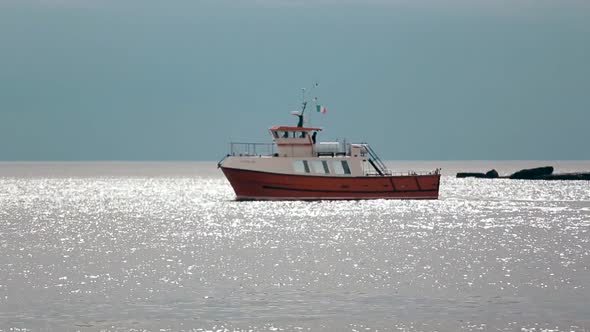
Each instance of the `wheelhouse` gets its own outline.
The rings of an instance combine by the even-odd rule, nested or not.
[[[320,128],[308,127],[274,126],[269,129],[269,131],[277,148],[277,155],[283,157],[309,157],[314,155],[314,146],[316,142],[316,134],[323,129]]]

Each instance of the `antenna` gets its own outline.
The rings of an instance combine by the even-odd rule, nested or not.
[[[319,83],[316,81],[315,81],[312,86],[311,90],[313,91],[311,92],[315,92],[315,90],[318,86],[319,88]],[[313,113],[312,111],[309,115],[309,123],[310,127],[312,125],[311,122],[312,122],[311,119]],[[313,100],[317,106],[317,102],[318,98],[317,95],[313,97]]]
[[[301,115],[302,117],[304,113],[307,105],[307,101],[305,100],[305,96],[306,88],[302,88],[302,108]]]
[[[302,103],[305,102],[305,94],[306,88],[301,88],[302,94]]]
[[[308,102],[305,98],[306,88],[301,88],[302,98],[302,108],[300,113],[299,114],[295,114],[293,115],[298,115],[299,119],[297,127],[301,127],[303,126],[304,114]],[[320,85],[316,82],[312,85],[312,90]],[[309,117],[308,116],[309,121],[308,122],[310,126],[311,124],[311,113]],[[317,97],[314,97],[314,102],[315,100],[317,104]]]

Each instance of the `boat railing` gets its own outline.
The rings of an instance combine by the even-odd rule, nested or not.
[[[388,170],[383,174],[379,174],[377,171],[373,170],[366,170],[365,173],[366,176],[413,176],[434,175],[439,175],[441,170],[437,168],[436,170],[432,171],[409,171],[405,172],[401,171],[394,172],[390,170]]]
[[[256,143],[234,142],[230,142],[230,155],[235,156],[273,156],[275,153],[275,145],[272,143]]]

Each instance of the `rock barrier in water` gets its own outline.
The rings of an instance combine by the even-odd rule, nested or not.
[[[584,173],[571,173],[553,174],[554,168],[553,166],[543,166],[545,167],[540,167],[528,169],[523,169],[508,176],[499,176],[498,172],[494,169],[491,170],[485,173],[471,172],[460,172],[456,174],[456,178],[487,178],[491,179],[496,178],[503,178],[525,180],[590,180],[590,172]]]
[[[458,178],[465,178],[469,177],[480,178],[498,178],[499,176],[498,172],[494,169],[491,170],[485,173],[465,172],[461,172],[456,174],[457,179]]]
[[[551,166],[544,166],[546,167],[541,167],[529,169],[524,169],[514,173],[508,177],[511,179],[536,179],[541,178],[545,176],[552,175],[554,170],[555,169]]]

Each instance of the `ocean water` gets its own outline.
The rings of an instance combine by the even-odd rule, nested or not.
[[[389,164],[397,171],[444,168],[439,201],[235,202],[232,189],[214,163],[0,163],[0,331],[296,331],[300,330],[371,331],[590,331],[590,182],[458,179],[453,176],[456,171],[486,171],[494,167],[503,175],[530,166],[556,165],[557,171],[590,171],[590,162],[393,162]]]

